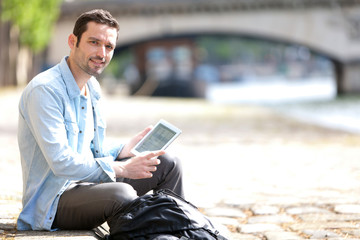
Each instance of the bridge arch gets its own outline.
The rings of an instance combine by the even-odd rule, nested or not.
[[[213,53],[218,51],[211,49],[212,46],[216,46],[220,49],[224,49],[224,45],[231,45],[231,47],[225,47],[225,50],[229,56],[221,59],[215,63],[206,61],[206,64],[214,65],[218,69],[221,77],[217,82],[231,82],[246,81],[264,78],[266,75],[277,76],[285,76],[290,79],[308,78],[320,74],[324,76],[324,70],[328,75],[332,68],[329,63],[327,68],[310,72],[308,65],[312,62],[316,65],[321,57],[322,62],[329,62],[329,61],[327,56],[317,51],[298,44],[280,39],[268,38],[263,36],[240,33],[235,34],[230,32],[218,31],[207,32],[186,32],[179,34],[151,36],[146,38],[120,45],[116,48],[114,56],[130,48],[135,56],[136,67],[140,74],[142,80],[140,84],[132,90],[132,93],[136,92],[148,76],[146,66],[146,55],[152,48],[165,49],[170,50],[180,46],[185,46],[190,49],[193,54],[192,59],[194,67],[194,72],[198,65],[202,64],[195,54],[197,54],[199,49],[206,49]],[[286,48],[296,55],[299,50],[307,55],[307,59],[301,59],[296,56],[286,58],[284,53]],[[204,40],[208,43],[212,41],[213,45],[198,44]],[[224,76],[224,71],[232,72]],[[280,74],[279,66],[282,66]],[[197,83],[189,82],[189,85]],[[262,47],[265,43],[267,47]],[[210,54],[213,58],[215,54]],[[291,71],[296,68],[295,72]],[[194,76],[190,76],[195,80]]]
[[[190,14],[151,16],[136,16],[136,19],[131,18],[118,18],[122,27],[118,45],[124,45],[134,42],[138,42],[144,39],[196,34],[200,33],[207,34],[215,33],[220,34],[232,34],[242,36],[247,36],[279,42],[290,43],[302,45],[307,47],[315,52],[330,58],[334,62],[336,76],[337,92],[339,93],[360,91],[360,85],[358,79],[360,76],[359,66],[360,58],[360,41],[353,37],[349,29],[349,23],[339,14],[328,8],[313,8],[308,9],[294,9],[285,11],[272,9],[271,11],[266,10],[237,12]],[[354,7],[348,11],[350,16],[354,11],[359,10],[359,7]]]
[[[260,11],[228,12],[213,14],[214,13],[170,15],[154,16],[118,17],[121,27],[119,45],[139,41],[140,39],[153,38],[164,36],[181,35],[203,33],[235,34],[251,36],[279,41],[295,43],[306,46],[324,54],[337,61],[345,61],[360,57],[360,41],[356,41],[350,38],[347,26],[341,18],[334,17],[334,12],[327,9],[307,9],[305,10],[290,10],[286,11],[276,10],[269,11],[265,10]]]
[[[66,43],[67,36],[71,31],[74,21],[79,13],[87,9],[100,8],[109,9],[118,20],[121,26],[118,46],[124,46],[150,38],[166,37],[204,33],[216,33],[245,35],[303,45],[332,59],[336,65],[337,79],[340,92],[360,92],[360,35],[358,28],[360,7],[358,0],[330,1],[326,0],[318,1],[307,0],[301,1],[289,1],[277,0],[265,1],[261,0],[251,1],[240,0],[232,1],[214,1],[200,0],[195,2],[190,0],[175,1],[163,0],[157,0],[155,5],[153,1],[130,1],[115,0],[105,3],[101,1],[94,1],[84,4],[77,2],[68,3],[63,5],[62,16],[58,24],[52,41],[49,48],[49,64],[57,63],[67,48]]]
[[[212,31],[196,31],[198,32],[189,31],[179,32],[175,34],[151,34],[140,37],[135,38],[130,41],[120,41],[117,46],[115,50],[115,54],[130,46],[131,46],[148,42],[163,40],[179,39],[186,38],[211,37],[217,37],[246,39],[250,40],[267,42],[275,44],[280,44],[292,46],[302,46],[308,49],[315,54],[320,55],[334,62],[341,61],[333,52],[324,49],[318,46],[311,45],[307,43],[300,42],[293,39],[277,37],[272,35],[262,34],[256,34],[245,32],[239,31],[233,32],[213,29]]]

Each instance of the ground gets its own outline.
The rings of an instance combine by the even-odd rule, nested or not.
[[[339,130],[335,130],[297,121],[267,107],[248,105],[215,104],[201,99],[155,98],[105,95],[108,140],[123,142],[150,124],[155,124],[161,117],[180,128],[183,132],[167,150],[182,159],[185,176],[186,198],[219,224],[227,228],[223,231],[232,239],[360,239],[360,173],[360,135]],[[21,208],[21,193],[22,189],[21,170],[16,138],[17,126],[17,105],[21,89],[6,89],[0,91],[0,132],[0,144],[2,155],[0,174],[0,236],[27,239],[51,238],[43,232],[35,237],[30,233],[14,232],[15,220]],[[56,239],[63,237],[67,239],[91,239],[88,233],[69,233],[58,236],[52,235]]]

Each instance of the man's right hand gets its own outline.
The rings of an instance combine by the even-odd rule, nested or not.
[[[120,177],[132,179],[137,179],[150,178],[153,176],[152,172],[156,172],[157,168],[156,166],[160,164],[160,160],[157,157],[165,154],[165,151],[160,150],[162,151],[148,152],[138,156],[133,157],[125,161],[114,161],[112,166],[115,172],[116,177]]]

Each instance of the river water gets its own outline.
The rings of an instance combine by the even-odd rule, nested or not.
[[[320,78],[304,79],[291,81],[279,78],[270,78],[265,80],[246,83],[240,83],[214,84],[209,86],[207,90],[206,98],[210,101],[217,103],[236,104],[255,104],[271,108],[284,115],[295,118],[299,120],[327,127],[360,134],[360,94],[356,96],[336,96],[336,86],[332,78],[322,77]]]

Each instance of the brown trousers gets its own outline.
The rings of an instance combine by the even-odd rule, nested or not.
[[[117,180],[117,182],[103,183],[77,183],[72,185],[64,192],[60,198],[55,219],[53,224],[53,228],[66,229],[92,229],[102,224],[107,221],[111,232],[112,224],[116,222],[116,218],[127,204],[139,196],[143,195],[152,190],[169,189],[183,197],[182,174],[182,169],[178,159],[167,155],[160,156],[161,164],[157,167],[157,171],[153,173],[153,177],[149,179],[145,179],[135,180],[122,178]]]

